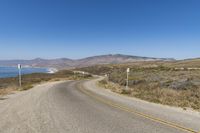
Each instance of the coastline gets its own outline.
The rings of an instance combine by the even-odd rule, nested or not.
[[[48,72],[46,73],[52,74],[57,72],[59,71],[55,68],[47,68]]]
[[[42,68],[47,70],[47,74],[48,73],[52,74],[58,72],[58,69],[52,67],[48,68],[50,67],[34,67],[30,66],[26,66],[22,68]]]
[[[18,76],[18,72],[17,67],[11,66],[0,66],[0,68],[3,68],[3,69],[0,69],[0,78],[7,78],[16,77]],[[27,69],[31,69],[29,70],[33,69],[34,71],[32,72],[26,72],[21,75],[36,73],[46,73],[53,74],[57,72],[58,70],[58,69],[51,67],[47,68],[49,67],[44,68],[46,67],[34,67],[28,66],[24,66],[22,67],[23,71],[26,71]],[[4,70],[4,68],[8,68],[15,69],[10,71],[5,70],[7,69]],[[34,69],[43,69],[38,71],[36,70],[36,72]]]

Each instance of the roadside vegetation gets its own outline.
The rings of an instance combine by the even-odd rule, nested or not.
[[[0,78],[0,95],[5,95],[13,92],[14,91],[18,91],[27,90],[31,88],[35,85],[39,83],[50,81],[68,80],[77,80],[89,78],[93,77],[89,74],[85,74],[83,77],[83,75],[78,73],[74,74],[74,72],[69,70],[61,70],[63,71],[59,71],[53,74],[45,73],[36,73],[24,75],[22,75],[22,86],[20,89],[18,81],[18,77],[8,78]]]
[[[126,64],[106,65],[90,67],[82,68],[81,70],[87,71],[95,74],[102,75],[108,74],[108,78],[107,78],[99,83],[102,86],[115,92],[138,98],[152,102],[157,103],[174,106],[181,107],[185,109],[190,108],[200,111],[200,60],[190,60],[188,61],[161,62],[157,61],[158,62],[141,62]],[[126,81],[126,70],[129,66],[130,70],[129,79],[129,91],[125,91]]]

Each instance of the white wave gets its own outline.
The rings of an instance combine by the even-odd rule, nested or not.
[[[52,73],[50,74],[55,73],[58,71],[56,68],[48,68],[48,73]]]

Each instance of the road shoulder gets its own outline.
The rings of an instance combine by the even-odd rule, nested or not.
[[[117,103],[145,114],[164,120],[175,123],[184,127],[189,127],[187,128],[193,129],[197,131],[200,131],[199,122],[200,124],[200,113],[195,111],[186,111],[180,108],[163,105],[152,103],[135,98],[129,97],[112,92],[98,86],[97,85],[96,83],[103,78],[98,78],[100,79],[96,79],[89,81],[87,81],[83,83],[83,87],[87,90],[99,96],[104,99],[109,100],[115,103]]]

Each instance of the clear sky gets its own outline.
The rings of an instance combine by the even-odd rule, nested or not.
[[[62,57],[73,58],[75,59],[94,55],[122,53],[123,54],[144,56],[157,57],[173,57],[178,59],[200,57],[200,0],[0,0],[0,59],[30,59],[38,57],[45,58],[57,58]]]

